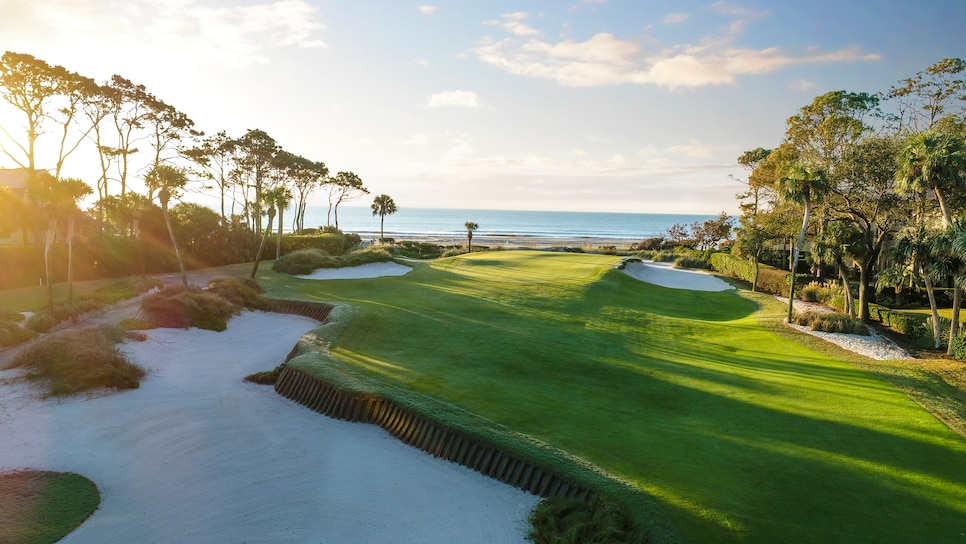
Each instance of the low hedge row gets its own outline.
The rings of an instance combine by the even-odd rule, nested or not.
[[[930,335],[931,333],[924,317],[913,316],[900,311],[891,309],[877,304],[869,304],[869,315],[870,319],[881,323],[905,335],[912,340],[923,338]]]
[[[711,257],[711,262],[713,269],[725,275],[746,281],[753,284],[755,277],[755,267],[752,261],[738,258],[728,253],[714,253]],[[788,295],[791,274],[787,271],[777,269],[768,265],[760,264],[759,269],[757,289],[761,291],[784,296]],[[806,276],[797,276],[797,285],[803,285],[812,279]]]
[[[331,233],[328,232],[324,233],[305,235],[286,235],[282,237],[282,253],[286,254],[301,250],[314,249],[320,249],[331,255],[342,255],[347,251],[361,243],[361,238],[355,234],[346,235],[338,233]]]

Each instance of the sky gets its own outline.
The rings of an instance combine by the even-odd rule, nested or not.
[[[780,144],[788,117],[828,91],[881,92],[946,57],[966,57],[966,3],[959,0],[714,1],[566,0],[545,1],[257,0],[0,0],[0,51],[23,52],[102,82],[119,73],[188,115],[200,131],[240,136],[250,129],[263,129],[286,150],[327,164],[331,172],[350,171],[359,175],[372,195],[390,194],[399,207],[711,214],[738,211],[736,196],[748,174],[735,160],[746,150]],[[95,182],[97,169],[92,149],[69,158],[64,174]],[[0,103],[0,123],[16,135],[23,122]],[[0,156],[0,166],[14,166],[7,157]]]

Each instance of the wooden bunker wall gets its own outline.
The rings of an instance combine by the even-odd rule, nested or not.
[[[319,378],[286,366],[275,385],[276,392],[285,397],[324,415],[338,419],[379,425],[396,438],[433,456],[451,461],[475,470],[487,476],[542,497],[564,497],[588,501],[593,495],[592,491],[574,483],[554,472],[517,458],[497,447],[489,445],[399,406],[395,402],[377,396],[351,393],[340,389]],[[309,302],[272,300],[272,311],[306,316],[324,322],[331,307],[327,305]]]

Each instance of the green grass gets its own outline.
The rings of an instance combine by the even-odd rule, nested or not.
[[[881,378],[841,359],[841,353],[786,331],[776,332],[784,307],[767,296],[743,292],[708,293],[667,289],[646,284],[611,269],[620,259],[598,255],[504,252],[476,254],[417,265],[405,277],[317,282],[265,274],[259,278],[270,296],[348,303],[358,308],[358,315],[346,325],[331,351],[335,358],[350,369],[388,385],[458,407],[580,457],[653,498],[687,542],[960,542],[966,510],[966,441]]]
[[[100,501],[99,493],[95,484],[79,474],[35,471],[18,471],[0,474],[0,542],[7,544],[43,544],[57,542],[86,520],[96,509]]]

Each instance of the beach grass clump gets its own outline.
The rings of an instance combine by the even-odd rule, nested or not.
[[[161,327],[176,328],[187,328],[194,327],[221,332],[227,328],[227,320],[241,309],[217,294],[204,292],[199,286],[171,286],[144,299],[140,310],[152,321]]]
[[[72,331],[46,337],[29,346],[14,359],[12,367],[28,369],[27,379],[45,382],[50,396],[65,396],[100,388],[111,388],[119,390],[138,388],[145,371],[140,367],[130,362],[116,346],[126,338],[125,332],[115,327],[106,326]]]
[[[843,314],[828,312],[797,312],[793,319],[796,324],[808,327],[812,330],[823,332],[851,334],[866,336],[870,334],[868,327],[859,320]]]
[[[531,513],[529,519],[532,526],[527,539],[536,544],[642,544],[647,542],[643,532],[634,528],[623,504],[597,497],[591,501],[583,501],[565,498],[549,498],[541,501]]]
[[[293,275],[303,275],[310,274],[320,268],[338,268],[358,266],[371,263],[392,261],[393,256],[387,249],[379,247],[370,247],[364,249],[352,251],[344,255],[331,255],[323,250],[315,249],[300,250],[283,256],[274,262],[273,271]]]
[[[30,470],[20,470],[0,473],[0,542],[8,544],[32,544],[57,542],[79,526],[96,510],[100,502],[99,492],[94,482],[78,474]]]
[[[278,380],[285,367],[284,363],[269,371],[257,372],[249,375],[244,378],[245,381],[262,385],[274,385]]]
[[[0,309],[0,323],[19,323],[23,322],[25,318],[24,314],[17,312],[5,310]]]
[[[0,347],[8,347],[20,344],[37,336],[36,332],[30,329],[24,327],[19,323],[8,321],[0,321]]]
[[[432,259],[439,258],[445,249],[442,245],[405,240],[396,244],[390,245],[388,249],[393,255],[403,257],[417,259]]]
[[[263,310],[267,308],[267,302],[263,296],[264,290],[256,281],[250,278],[226,277],[212,279],[207,286],[209,292],[213,293],[227,300],[237,306],[253,310]]]

